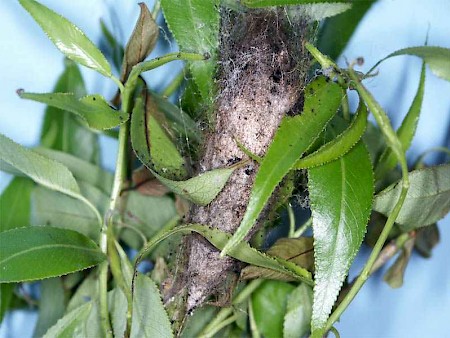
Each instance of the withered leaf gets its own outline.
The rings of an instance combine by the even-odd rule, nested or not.
[[[140,15],[130,38],[125,49],[124,59],[123,59],[121,79],[122,81],[126,80],[133,66],[142,61],[148,56],[153,49],[157,41],[159,34],[159,29],[157,25],[145,3],[139,3],[140,9]]]
[[[392,288],[400,288],[403,284],[404,274],[412,252],[414,246],[415,238],[409,238],[405,243],[400,254],[394,264],[389,268],[384,277],[384,281],[388,283]]]

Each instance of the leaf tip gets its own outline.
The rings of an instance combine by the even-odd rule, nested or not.
[[[25,91],[23,88],[20,88],[16,90],[17,95],[20,97],[22,97]]]

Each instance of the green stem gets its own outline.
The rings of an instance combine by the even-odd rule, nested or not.
[[[335,336],[335,338],[340,338],[340,335],[338,331],[335,327],[331,327],[330,330]]]
[[[218,313],[214,319],[204,328],[200,334],[200,336],[204,336],[207,337],[211,335],[211,332],[217,332],[216,329],[233,311],[232,307],[228,307],[226,308],[222,308]],[[256,279],[248,283],[235,297],[232,303],[234,305],[239,304],[245,301],[254,291],[254,290],[258,288],[264,280],[262,279]]]
[[[405,244],[411,237],[411,233],[403,233],[394,241],[388,245],[386,245],[380,253],[372,267],[370,271],[370,275],[371,275],[383,266],[401,249],[402,249]]]
[[[112,338],[112,330],[109,318],[108,306],[107,297],[107,288],[108,266],[108,262],[105,262],[100,265],[99,270],[100,268],[99,277],[99,296],[100,312],[101,326],[104,333],[104,336],[108,338]]]
[[[342,90],[344,91],[344,95],[343,96],[341,105],[344,119],[347,121],[350,121],[350,109],[348,100],[348,96],[346,92],[346,90]]]
[[[157,232],[153,235],[152,234],[152,238],[159,238],[164,236],[164,234],[175,228],[181,219],[180,216],[176,215],[171,219]],[[142,248],[149,247],[149,248],[150,249],[145,252],[145,256],[148,256],[152,251],[155,247],[156,246],[149,246],[149,242],[145,241],[144,240]],[[137,266],[137,264],[139,264],[141,256],[140,254],[136,255],[133,262],[133,266]]]
[[[211,331],[207,334],[197,336],[200,338],[210,338],[212,337],[218,332],[225,327],[229,325],[234,322],[237,318],[237,317],[238,316],[234,315],[223,321],[218,325]]]
[[[343,300],[329,318],[326,324],[325,331],[330,330],[335,321],[339,319],[341,315],[351,302],[369,277],[371,271],[385,243],[399,213],[403,205],[409,186],[408,170],[407,166],[406,157],[402,145],[392,127],[386,113],[360,82],[357,77],[352,68],[350,66],[349,71],[350,78],[355,82],[356,89],[361,97],[366,103],[373,114],[386,139],[388,144],[392,149],[397,158],[400,163],[402,171],[402,189],[399,198],[387,220],[385,225],[361,273],[348,293]]]
[[[288,237],[291,238],[296,237],[294,236],[295,232],[295,217],[293,209],[290,203],[287,204],[287,209],[289,220],[289,232]]]
[[[128,78],[127,82],[124,87],[123,96],[130,96],[136,87],[137,81],[140,75],[144,72],[152,70],[165,64],[169,62],[177,60],[190,61],[201,61],[207,59],[204,55],[193,53],[179,52],[175,52],[147,61],[142,62],[135,65],[132,69]]]
[[[121,93],[122,91],[123,93],[124,87],[121,81],[113,75],[112,74],[110,78],[115,82],[115,83],[118,87]]]
[[[253,310],[252,303],[251,299],[249,299],[248,310],[249,308],[249,319],[250,327],[252,338],[260,338],[261,336],[255,321],[254,316]]]
[[[118,141],[119,143],[116,163],[116,167],[110,201],[109,209],[105,216],[102,229],[100,241],[100,245],[102,252],[108,255],[108,227],[113,223],[112,218],[119,206],[119,202],[120,194],[123,184],[126,180],[127,170],[127,155],[128,145],[129,121],[128,121],[120,126]],[[106,337],[112,337],[112,333],[111,324],[109,318],[107,295],[108,290],[107,286],[108,278],[108,263],[104,263],[100,267],[99,281],[100,305],[101,325]],[[131,107],[130,100],[134,88],[129,88],[126,92],[122,84],[120,88],[122,93],[122,110],[130,114]]]
[[[298,238],[299,237],[311,226],[312,226],[312,217],[310,217],[307,221],[294,232],[292,237],[294,238]]]

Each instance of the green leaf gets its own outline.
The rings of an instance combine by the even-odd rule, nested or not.
[[[132,145],[134,150],[138,158],[148,167],[153,167],[155,171],[163,172],[165,176],[172,179],[177,178],[183,178],[186,174],[184,167],[185,162],[178,150],[166,133],[159,124],[154,115],[156,111],[152,111],[156,107],[147,99],[145,103],[140,96],[136,101],[134,107],[130,126]]]
[[[350,9],[349,10],[334,17],[327,19],[321,27],[318,37],[318,48],[323,54],[328,55],[331,59],[336,60],[345,48],[352,35],[364,16],[376,0],[366,0],[364,1],[353,1]]]
[[[348,153],[336,161],[309,170],[308,179],[308,187],[313,219],[315,270],[314,302],[311,326],[313,331],[313,336],[323,329],[352,262],[360,247],[366,231],[366,227],[370,214],[373,195],[373,174],[369,155],[361,141]]]
[[[193,77],[204,100],[209,103],[212,103],[214,98],[214,77],[216,62],[216,57],[219,44],[219,24],[220,20],[219,9],[219,0],[213,0],[207,1],[201,0],[162,0],[161,4],[167,24],[175,39],[182,51],[194,52],[210,56],[209,61],[198,63],[199,62],[191,63],[190,68]]]
[[[43,337],[43,338],[66,337],[75,337],[78,332],[80,325],[84,324],[87,319],[90,312],[93,306],[92,302],[91,302],[79,307],[68,313],[62,318],[52,327],[51,327]]]
[[[0,271],[2,271],[0,278],[0,283],[35,280],[58,276],[82,270],[96,265],[105,260],[105,256],[99,249],[95,243],[83,235],[75,231],[50,227],[28,227],[24,228],[19,228],[0,233]]]
[[[61,278],[50,278],[42,281],[40,291],[39,315],[33,335],[33,337],[42,337],[58,320],[64,316],[65,306],[65,290]]]
[[[15,177],[3,192],[0,197],[0,232],[1,232],[15,228],[28,226],[30,222],[30,195],[34,184],[32,180],[22,177]]]
[[[103,337],[103,330],[101,325],[100,308],[99,299],[94,299],[96,300],[91,301],[92,305],[91,309],[87,318],[84,323],[77,328],[76,331],[80,337]],[[110,294],[108,292],[108,297]]]
[[[336,112],[342,99],[342,89],[335,83],[329,81],[324,77],[318,77],[306,87],[303,113],[294,117],[284,117],[275,135],[272,143],[269,147],[257,173],[246,212],[240,225],[230,241],[225,247],[221,254],[223,256],[245,238],[275,189],[284,177],[294,166],[297,161],[315,140]]]
[[[118,126],[127,121],[129,117],[129,114],[113,109],[102,96],[97,94],[85,96],[78,100],[75,95],[71,93],[29,93],[19,89],[17,92],[21,98],[35,101],[73,113],[80,117],[92,128],[100,130],[110,129]]]
[[[82,200],[84,199],[80,194],[79,188],[71,172],[63,165],[53,160],[44,157],[16,143],[0,133],[0,159],[22,172],[38,183],[50,189],[58,191],[68,195]]]
[[[209,171],[207,171],[185,181],[173,181],[165,178],[155,172],[151,172],[157,179],[173,192],[196,204],[205,206],[215,199],[225,185],[235,168],[236,167],[229,167],[227,168],[216,169]]]
[[[285,315],[288,299],[295,288],[294,286],[286,282],[274,281],[265,281],[260,287],[253,292],[252,297],[252,306],[255,322],[259,330],[264,337],[283,337],[283,319]]]
[[[283,338],[294,338],[306,336],[310,331],[310,325],[312,313],[313,295],[312,288],[302,282],[288,297],[286,315],[285,313],[283,328]]]
[[[337,136],[331,141],[325,144],[316,151],[297,161],[295,165],[296,169],[309,168],[315,167],[335,160],[346,154],[361,138],[366,128],[368,112],[364,103],[361,101],[357,113],[350,126],[343,132]]]
[[[287,274],[296,279],[312,285],[311,274],[306,270],[293,263],[280,258],[271,257],[253,248],[246,242],[240,242],[228,255],[245,263],[274,270],[283,274]],[[180,226],[168,231],[161,233],[150,240],[140,252],[136,261],[136,264],[149,253],[152,248],[163,240],[177,233],[187,234],[193,232],[195,232],[201,235],[219,250],[222,250],[225,245],[230,238],[230,234],[221,231],[217,229],[198,224],[188,224],[190,225]]]
[[[193,315],[186,318],[186,322],[184,327],[181,333],[181,338],[189,338],[198,337],[203,330],[214,318],[217,313],[216,308],[212,306],[202,306],[194,311]]]
[[[325,3],[315,3],[303,4],[287,8],[288,13],[290,17],[295,18],[303,19],[303,20],[307,19],[310,21],[319,21],[327,18],[332,17],[347,11],[352,8],[352,3],[333,3],[327,2]]]
[[[421,73],[419,85],[416,95],[409,110],[397,132],[397,136],[403,147],[403,151],[407,151],[415,134],[423,100],[425,83],[425,63],[423,63]],[[397,163],[397,159],[391,148],[386,148],[379,160],[375,170],[375,176],[377,180],[383,178],[386,173],[395,167]]]
[[[126,196],[126,203],[123,222],[135,229],[139,230],[147,239],[151,238],[154,234],[174,219],[178,218],[173,199],[167,196],[160,197],[146,196],[134,191],[130,191]],[[127,244],[136,249],[141,248],[144,244],[143,239],[138,236],[134,230],[126,228],[123,228],[120,234],[120,238],[124,240]]]
[[[450,211],[450,163],[444,165],[436,166],[423,169],[415,170],[409,173],[410,187],[408,191],[402,208],[396,220],[403,231],[410,231],[414,229],[434,223],[445,216]],[[396,182],[377,194],[374,201],[373,209],[387,216],[391,213],[401,191],[401,182]]]
[[[93,132],[80,123],[80,119],[69,112],[62,111],[57,108],[50,106],[46,108],[43,124],[41,131],[41,145],[45,147],[69,153],[86,161],[91,162],[98,163],[100,150],[99,147],[97,134]],[[65,69],[59,78],[54,88],[53,92],[67,92],[74,93],[75,97],[79,98],[86,95],[83,79],[78,67],[72,60],[65,59]]]
[[[313,271],[314,267],[313,238],[307,237],[302,237],[300,238],[281,238],[271,247],[267,250],[267,254],[271,256],[281,258],[291,262],[309,271]],[[292,276],[269,269],[250,265],[242,269],[240,277],[242,279],[252,279],[261,278],[288,281],[296,281]]]
[[[252,8],[257,8],[275,6],[297,5],[322,3],[326,4],[339,3],[345,3],[349,0],[243,0],[240,2],[246,6]]]
[[[112,188],[113,180],[113,175],[98,166],[85,161],[64,152],[43,148],[35,148],[34,151],[48,158],[56,161],[66,166],[77,180],[80,180],[90,184],[98,188],[109,195]]]
[[[0,324],[1,324],[4,317],[4,316],[9,309],[13,295],[14,289],[17,286],[13,283],[9,283],[7,284],[0,284]]]
[[[154,282],[149,278],[141,274],[138,274],[135,280],[134,291],[132,320],[130,338],[155,337],[173,337],[171,326],[168,316],[164,308],[158,288]]]
[[[402,286],[404,278],[405,271],[409,261],[414,245],[415,239],[410,237],[405,243],[400,254],[392,266],[391,266],[383,277],[384,281],[388,283],[390,287],[394,288],[398,288]]]
[[[85,276],[83,280],[74,293],[71,298],[67,306],[66,312],[68,313],[80,307],[89,303],[97,298],[99,293],[98,290],[99,286],[98,277],[98,273],[95,271],[93,271],[86,276]]]
[[[80,201],[55,191],[50,190],[36,185],[31,194],[32,211],[30,224],[37,226],[45,224],[46,225],[79,232],[97,242],[100,234],[100,226],[96,217],[92,210],[85,204]],[[109,201],[108,196],[105,200]]]
[[[132,314],[132,285],[133,269],[128,257],[119,244],[114,238],[108,238],[108,253],[111,271],[117,286],[110,294],[110,298],[108,302],[110,308],[112,325],[115,337],[123,337],[127,328],[127,324],[128,318],[127,313]]]
[[[371,157],[372,163],[374,166],[381,153],[386,147],[386,143],[383,137],[383,135],[380,129],[372,123],[373,122],[368,121],[365,133],[362,138],[369,152]]]
[[[422,58],[425,63],[428,64],[431,70],[435,75],[444,79],[450,82],[450,49],[448,48],[428,46],[421,46],[417,47],[413,47],[407,48],[402,49],[390,54],[386,57],[375,64],[372,69],[376,68],[379,64],[387,59],[395,56],[404,55],[413,55]]]
[[[43,30],[58,49],[70,59],[80,64],[95,70],[107,77],[111,77],[111,71],[110,66],[104,56],[97,48],[85,35],[81,30],[65,18],[46,7],[33,0],[19,0],[20,4],[26,9]]]
[[[159,33],[159,28],[152,16],[145,3],[139,3],[140,9],[140,15],[125,49],[124,58],[123,58],[121,79],[125,80],[129,74],[133,66],[142,61],[148,56],[153,49],[158,39]]]
[[[110,296],[108,300],[111,322],[114,334],[113,337],[125,337],[125,334],[127,322],[127,307],[128,305],[127,300],[122,290],[118,288],[116,288],[109,292]]]
[[[159,110],[163,113],[170,123],[170,129],[174,131],[183,139],[188,140],[191,144],[193,141],[199,143],[202,139],[202,133],[197,124],[190,116],[177,106],[172,103],[165,98],[161,96],[156,93],[151,92],[150,94],[154,100]]]

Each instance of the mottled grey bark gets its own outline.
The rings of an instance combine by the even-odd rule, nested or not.
[[[246,13],[235,14],[228,11],[222,11],[220,56],[218,76],[219,92],[216,102],[214,130],[206,138],[203,155],[200,162],[200,172],[225,167],[248,157],[237,146],[235,139],[239,140],[251,152],[260,156],[264,155],[283,116],[302,107],[302,93],[309,61],[303,48],[306,26],[303,22],[293,26],[286,17],[283,10],[270,11],[250,11]],[[236,280],[241,267],[240,263],[230,258],[220,258],[218,251],[199,235],[190,235],[185,238],[182,254],[184,259],[183,268],[179,267],[175,283],[165,299],[170,302],[181,291],[185,293],[184,305],[188,313],[205,302],[212,296],[220,297],[230,286],[229,280]],[[205,224],[230,233],[234,232],[240,224],[248,203],[250,193],[259,164],[253,163],[235,170],[224,188],[214,201],[206,206],[193,206],[188,214],[187,222]],[[253,229],[253,233],[263,219],[264,213]]]

